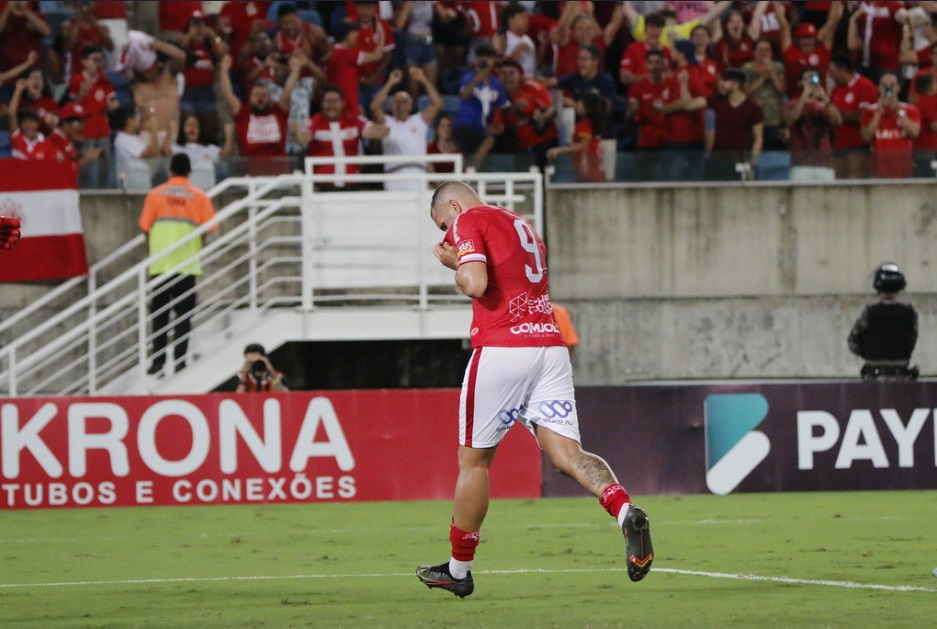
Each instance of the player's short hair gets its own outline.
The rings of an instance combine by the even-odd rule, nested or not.
[[[434,192],[431,201],[430,208],[431,214],[438,204],[442,203],[446,193],[450,191],[454,188],[458,188],[477,197],[477,192],[470,186],[464,182],[459,180],[450,180],[439,185]]]

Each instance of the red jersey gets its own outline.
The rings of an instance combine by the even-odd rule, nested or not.
[[[913,96],[917,97],[919,93],[916,86],[916,81],[919,76],[926,75],[933,75],[937,81],[937,68],[930,66],[918,70],[909,82],[909,98]]]
[[[562,46],[555,44],[553,46],[553,60],[554,76],[559,77],[578,72],[578,67],[577,56],[581,48],[578,42],[571,35],[567,44]],[[606,45],[603,36],[599,35],[589,44],[596,46],[600,50],[599,63],[599,71],[603,70]]]
[[[108,102],[112,97],[116,97],[116,93],[111,82],[102,72],[92,83],[90,90],[79,102],[88,114],[85,120],[83,135],[86,139],[93,139],[109,137],[111,131],[108,119]],[[77,100],[83,83],[88,80],[83,72],[71,77],[68,91],[70,99]]]
[[[488,280],[487,289],[482,297],[472,300],[473,320],[470,334],[473,348],[489,346],[502,347],[530,347],[561,346],[565,344],[555,323],[550,302],[546,262],[546,249],[542,240],[527,220],[516,214],[500,207],[483,205],[471,208],[458,215],[444,237],[444,241],[458,250],[458,265],[479,261],[487,266]]]
[[[721,72],[721,67],[717,60],[707,57],[701,60],[697,59],[700,77],[705,86],[712,92],[716,92]]]
[[[435,162],[431,164],[434,173],[453,173],[455,168],[454,162]],[[436,140],[432,142],[427,144],[426,154],[430,155],[457,154],[458,151],[443,151]]]
[[[367,53],[376,51],[377,45],[375,39],[375,26],[370,24],[363,24],[359,30],[357,39],[356,48],[361,51]],[[385,20],[377,19],[375,24],[383,30],[384,41],[383,52],[388,53],[395,48],[395,42],[392,28]],[[359,70],[360,76],[365,77],[369,76],[376,72],[381,63],[379,61],[361,65]]]
[[[863,11],[858,24],[860,38],[864,41],[861,53],[861,66],[890,71],[898,71],[900,67],[899,59],[900,45],[902,33],[902,25],[897,22],[895,18],[898,12],[904,10],[904,3],[896,1],[878,1],[874,2],[862,2],[859,10]]]
[[[637,148],[641,149],[650,148],[659,148],[666,144],[668,132],[668,115],[660,111],[660,107],[673,98],[674,86],[679,96],[679,83],[675,84],[665,78],[661,83],[654,83],[648,77],[633,84],[629,91],[629,100],[638,102],[638,112],[635,117],[638,127],[638,137]]]
[[[876,177],[887,178],[904,178],[913,176],[913,162],[912,157],[913,139],[907,136],[903,128],[899,127],[897,110],[884,109],[879,124],[872,142],[872,171]],[[918,109],[913,105],[901,103],[899,106],[912,121],[921,122],[921,116]],[[861,125],[865,126],[870,122],[879,105],[873,104],[863,111],[861,117]]]
[[[921,150],[930,152],[937,151],[937,131],[931,130],[931,125],[937,122],[937,94],[925,94],[919,96],[916,106],[920,112],[921,120],[921,129],[920,134],[913,145],[916,150]]]
[[[746,63],[754,59],[754,43],[748,35],[743,35],[741,39],[733,43],[725,36],[717,42],[713,48],[714,56],[723,68],[740,68]]]
[[[69,66],[71,74],[81,73],[82,69],[82,51],[87,46],[102,47],[102,37],[100,29],[97,24],[90,24],[72,19],[65,23],[74,28],[75,40],[70,53],[70,57]]]
[[[21,133],[20,129],[15,129],[10,137],[10,142],[13,158],[24,160],[36,160],[55,159],[56,155],[56,149],[49,140],[39,132],[35,140],[29,140]]]
[[[326,69],[328,83],[337,86],[342,92],[344,99],[346,111],[356,115],[359,113],[359,64],[364,54],[356,48],[348,48],[343,45],[336,45],[331,51]]]
[[[20,110],[30,109],[38,115],[40,122],[40,130],[47,135],[53,131],[54,127],[49,125],[47,118],[51,115],[58,115],[59,109],[57,102],[50,96],[44,93],[39,98],[34,100],[30,98],[26,92],[23,92],[21,99],[20,106]]]
[[[359,146],[363,130],[372,124],[368,119],[351,113],[346,109],[344,116],[335,121],[331,121],[321,112],[317,113],[310,119],[309,126],[312,136],[307,149],[309,157],[334,157],[357,156],[359,152]],[[360,172],[359,164],[323,164],[315,167],[314,173],[318,174],[323,173],[354,174]],[[343,187],[346,183],[336,181],[335,185]]]
[[[173,31],[184,32],[187,24],[194,11],[203,11],[203,3],[200,1],[184,0],[175,0],[172,2],[162,2],[158,3],[158,22],[160,31]]]
[[[493,117],[493,123],[507,126],[514,129],[519,148],[527,149],[541,143],[558,137],[556,126],[552,121],[539,131],[532,118],[536,110],[545,110],[552,105],[552,97],[546,87],[537,81],[528,79],[522,82],[515,94],[509,97],[512,105],[512,109],[496,108]]]
[[[255,21],[264,21],[272,0],[261,0],[259,1],[234,1],[224,2],[218,16],[227,18],[231,28],[228,43],[232,57],[236,59],[242,47],[252,31],[252,26]],[[226,30],[225,35],[229,35]]]
[[[783,51],[782,58],[784,64],[788,95],[790,99],[798,98],[802,92],[801,75],[806,68],[815,68],[820,76],[820,85],[826,86],[826,77],[832,52],[818,41],[813,52],[806,54],[793,44]]]
[[[184,70],[185,84],[186,88],[193,87],[212,87],[215,81],[216,67],[214,51],[210,48],[210,43],[204,40],[193,39],[188,44],[186,66]]]
[[[661,45],[654,47],[650,46],[646,41],[635,41],[628,45],[622,56],[619,69],[620,71],[626,71],[636,76],[646,75],[647,71],[646,59],[646,55],[649,50],[654,49],[660,50],[663,53],[669,67],[671,59],[670,49]]]
[[[498,32],[499,18],[502,2],[494,1],[464,1],[459,3],[458,7],[465,16],[468,24],[469,33],[471,38],[483,37],[488,38],[492,37]]]
[[[601,137],[595,135],[590,119],[583,119],[576,122],[574,130],[574,142],[579,143],[585,138],[588,142],[588,147],[586,151],[573,155],[573,161],[578,180],[595,182],[600,181],[605,181],[605,176],[602,164],[601,143]]]
[[[79,159],[79,155],[74,143],[69,139],[61,129],[57,128],[48,136],[50,142],[58,153],[62,155],[66,161],[75,164]]]
[[[239,148],[242,156],[247,157],[284,157],[286,153],[286,138],[288,118],[288,111],[283,109],[278,103],[273,103],[268,111],[262,114],[255,113],[247,104],[242,103],[234,118]]]
[[[772,45],[776,51],[780,50],[781,36],[781,31],[780,22],[774,8],[774,2],[769,2],[761,20],[761,26],[760,37],[767,39]],[[746,24],[750,23],[758,4],[757,2],[744,2],[743,17]],[[784,11],[789,23],[790,17],[793,10],[793,3],[788,1],[782,3]]]
[[[851,81],[845,86],[835,86],[830,95],[831,101],[842,114],[854,114],[877,102],[879,97],[876,85],[868,78],[856,73]],[[858,123],[845,123],[835,128],[833,149],[840,149],[860,147],[868,144],[862,137]]]
[[[702,142],[704,138],[704,111],[686,111],[682,110],[669,114],[668,119],[668,127],[667,142],[673,144],[686,144]],[[689,73],[688,88],[691,97],[708,97],[713,93],[702,80],[702,73],[699,66],[690,66],[685,70]],[[664,104],[680,99],[680,83],[678,78],[674,76],[667,79],[669,88],[664,98]]]

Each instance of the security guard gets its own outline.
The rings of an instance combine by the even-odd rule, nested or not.
[[[878,293],[878,301],[867,305],[853,327],[848,339],[850,351],[866,360],[860,373],[864,380],[915,380],[919,370],[909,362],[916,343],[918,331],[918,316],[912,305],[898,301],[898,293],[906,287],[906,280],[898,265],[891,262],[882,263],[874,272],[873,287]]]

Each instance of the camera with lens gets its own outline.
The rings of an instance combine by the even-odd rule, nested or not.
[[[265,361],[261,360],[256,360],[251,364],[250,373],[254,380],[258,382],[262,382],[268,378],[270,374],[269,370]]]

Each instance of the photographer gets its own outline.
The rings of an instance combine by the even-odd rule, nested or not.
[[[907,178],[913,176],[913,166],[912,151],[914,139],[918,137],[921,128],[919,111],[915,106],[900,102],[898,98],[899,86],[898,77],[891,73],[885,73],[879,81],[879,101],[864,110],[860,120],[861,135],[864,140],[871,143],[872,153],[872,173],[874,177],[885,178]]]
[[[283,381],[283,374],[275,369],[266,354],[264,347],[259,344],[248,344],[244,350],[245,363],[238,374],[239,383],[236,390],[237,393],[250,392],[283,392],[288,390]]]

